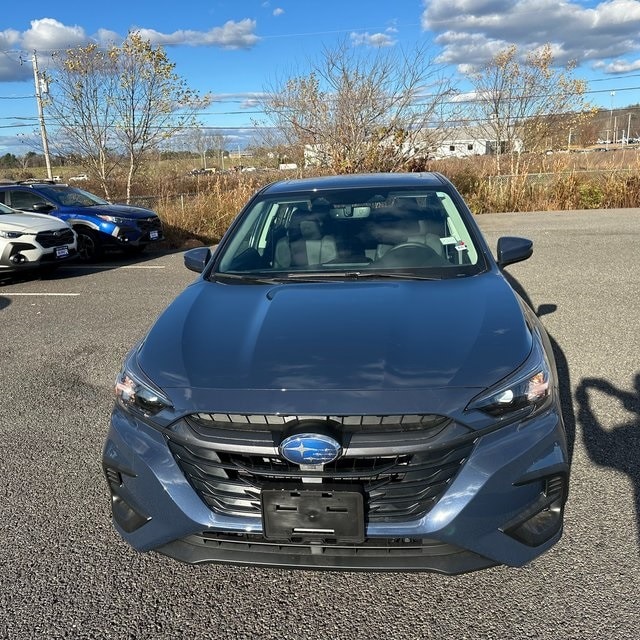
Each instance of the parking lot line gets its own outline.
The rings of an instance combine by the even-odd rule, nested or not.
[[[60,269],[67,270],[75,270],[80,269],[96,271],[101,270],[126,269],[165,269],[165,265],[78,265],[74,264],[70,265],[61,266]]]
[[[163,269],[166,267],[163,265],[126,265],[118,268],[127,269]]]
[[[49,296],[53,297],[55,296],[70,297],[82,295],[79,293],[63,293],[41,292],[11,292],[2,290],[2,295],[6,297],[17,296]]]

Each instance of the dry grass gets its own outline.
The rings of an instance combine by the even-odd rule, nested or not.
[[[495,175],[495,160],[491,157],[431,161],[415,169],[438,171],[449,177],[461,193],[475,214],[509,211],[565,210],[628,207],[640,206],[640,150],[629,147],[615,151],[586,153],[562,153],[521,157],[518,175]],[[189,166],[184,162],[164,161],[151,164],[137,180],[134,203],[157,210],[165,225],[168,246],[175,248],[198,244],[213,244],[217,242],[249,198],[261,187],[272,181],[286,177],[300,177],[275,171],[262,171],[251,173],[228,173],[211,176],[187,176]],[[124,181],[113,184],[112,201],[124,200]],[[88,181],[77,185],[96,193],[101,193],[98,183]],[[79,168],[67,168],[53,171],[64,176],[83,171]],[[503,173],[509,165],[508,159],[503,156]],[[11,176],[18,179],[32,176]]]
[[[194,239],[205,244],[217,243],[241,208],[260,187],[274,179],[261,175],[242,174],[236,175],[227,174],[201,180],[193,194],[167,195],[157,202],[156,209],[165,223],[167,239],[174,247]]]

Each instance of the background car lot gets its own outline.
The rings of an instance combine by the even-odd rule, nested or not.
[[[638,523],[640,508],[640,408],[639,404],[640,344],[636,336],[640,313],[638,255],[640,211],[635,210],[481,216],[479,222],[492,247],[499,235],[520,234],[534,239],[534,257],[507,269],[545,315],[543,319],[557,347],[565,400],[573,399],[567,415],[569,431],[575,435],[574,461],[564,537],[556,547],[523,570],[502,568],[451,578],[430,574],[364,574],[183,566],[157,555],[137,555],[112,531],[99,457],[112,402],[112,384],[126,350],[147,328],[157,314],[194,275],[183,268],[181,254],[146,256],[146,262],[109,262],[96,269],[73,264],[60,270],[57,278],[0,285],[1,357],[0,467],[3,481],[0,503],[0,638],[448,638],[636,638],[640,619],[637,598],[640,563]]]

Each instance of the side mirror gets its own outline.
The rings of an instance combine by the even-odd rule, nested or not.
[[[47,214],[55,208],[54,206],[48,203],[44,202],[39,202],[32,205],[31,210],[36,213]]]
[[[211,258],[212,253],[209,247],[198,247],[189,250],[184,253],[184,264],[186,268],[197,273],[202,273],[206,265]]]
[[[498,239],[497,246],[497,261],[498,265],[501,269],[510,264],[516,263],[527,259],[533,254],[533,242],[527,238],[505,236]]]

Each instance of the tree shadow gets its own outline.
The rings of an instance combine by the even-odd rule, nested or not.
[[[584,444],[590,458],[599,466],[612,468],[626,473],[633,483],[634,487],[638,542],[640,546],[640,373],[637,373],[634,381],[635,393],[619,389],[606,380],[599,378],[583,378],[576,391],[576,400],[578,404],[578,418],[582,428]],[[616,400],[632,415],[630,421],[609,429],[597,419],[589,397],[593,390],[609,396],[608,404]]]
[[[568,361],[561,347],[551,334],[547,331],[554,355],[558,377],[559,394],[567,441],[568,459],[570,465],[573,457],[576,433],[576,418],[574,409]],[[512,287],[529,306],[534,309],[538,317],[551,314],[557,310],[557,305],[550,303],[541,304],[536,309],[533,305],[531,299],[517,279],[507,272],[503,271],[504,276]]]

